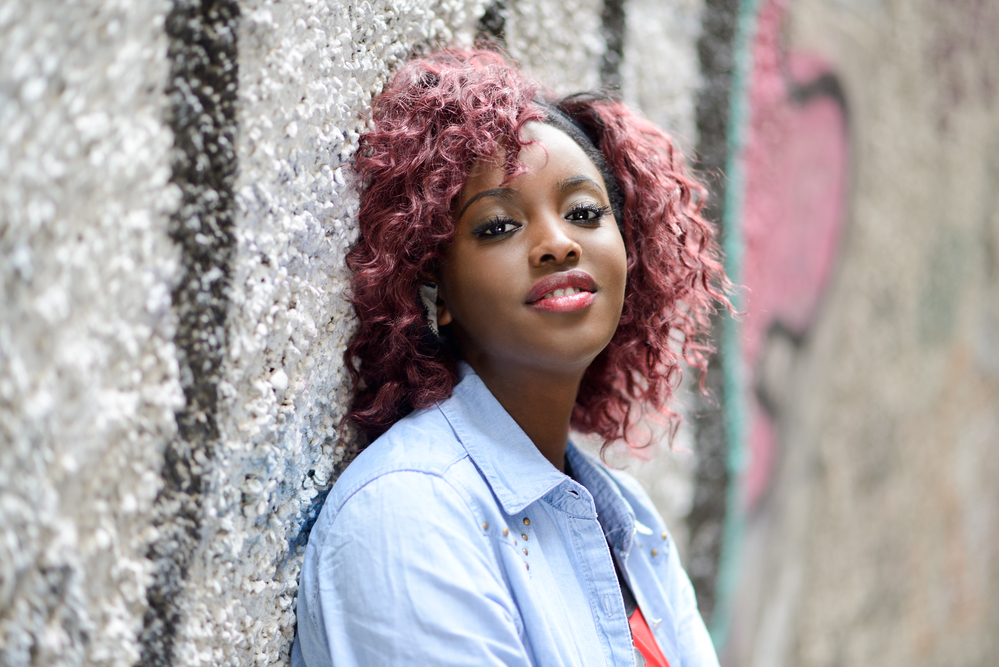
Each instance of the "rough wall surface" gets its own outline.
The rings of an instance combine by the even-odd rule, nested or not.
[[[730,665],[776,666],[889,665],[994,665],[999,623],[999,400],[999,197],[995,194],[999,176],[999,6],[992,2],[860,1],[802,0],[789,4],[784,49],[807,49],[823,57],[842,81],[849,107],[851,170],[846,223],[834,274],[809,333],[780,360],[783,401],[777,420],[778,453],[773,482],[751,519],[752,544],[747,548],[734,635],[726,656]]]
[[[568,2],[552,2],[548,0],[520,0],[509,3],[505,28],[506,48],[525,68],[557,95],[598,88],[600,83],[599,70],[606,43],[601,33],[602,0],[572,0]]]
[[[649,119],[670,131],[679,141],[686,152],[697,146],[696,111],[697,94],[702,85],[697,52],[697,42],[700,36],[704,0],[679,0],[675,2],[658,2],[654,0],[633,0],[627,4],[626,25],[621,73],[621,91],[625,101],[641,109]]]
[[[300,555],[312,522],[343,461],[336,428],[348,400],[341,354],[351,327],[342,257],[355,235],[356,196],[349,165],[372,98],[410,51],[453,40],[470,44],[485,9],[478,0],[323,2],[93,0],[69,4],[20,1],[0,5],[0,273],[3,283],[0,344],[0,665],[239,665],[286,663],[292,637]],[[573,4],[528,0],[503,6],[508,51],[558,93],[597,87],[606,48],[599,0]],[[659,80],[627,75],[629,95],[681,126],[692,121],[676,92],[697,78],[689,52],[680,84],[664,100],[656,96]],[[660,496],[681,517],[689,488],[660,484]],[[661,11],[658,19],[691,10],[686,2]],[[643,58],[630,47],[622,65]]]
[[[169,184],[172,134],[166,124],[167,40],[163,30],[168,3],[124,0],[111,3],[4,3],[0,9],[0,277],[4,302],[0,309],[0,664],[135,664],[152,565],[145,555],[156,534],[149,519],[159,489],[165,444],[176,432],[174,413],[184,403],[173,339],[177,322],[171,307],[171,290],[178,271],[178,251],[168,236],[168,217],[179,206],[179,191]]]
[[[452,39],[467,43],[487,24],[525,66],[559,94],[619,81],[625,98],[702,150],[701,165],[714,170],[723,165],[735,0],[581,0],[577,2],[453,0],[301,0],[9,1],[0,5],[0,633],[0,665],[130,665],[281,664],[287,661],[301,553],[310,525],[344,461],[335,430],[347,400],[341,353],[351,327],[342,257],[354,236],[357,202],[349,165],[373,97],[408,52]],[[782,397],[752,525],[734,629],[726,658],[733,665],[987,665],[999,649],[999,495],[999,421],[999,126],[999,8],[986,0],[787,0],[787,21],[770,35],[772,49],[814,52],[840,78],[850,105],[850,185],[839,252],[807,333],[773,368]],[[645,480],[682,545],[690,521],[692,574],[701,590],[713,589],[724,504],[725,468],[719,448],[693,465],[688,433],[681,433],[678,456],[631,468]],[[776,176],[759,181],[761,188],[788,185]],[[776,233],[763,216],[753,234]],[[726,184],[712,173],[716,193]]]

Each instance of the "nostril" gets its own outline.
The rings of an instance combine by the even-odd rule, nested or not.
[[[541,258],[541,262],[552,262],[559,264],[572,260],[577,260],[579,257],[579,253],[573,249],[563,254],[561,252],[559,255],[548,253],[544,254]]]

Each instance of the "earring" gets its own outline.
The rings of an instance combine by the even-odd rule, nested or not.
[[[438,294],[438,288],[436,284],[432,282],[425,282],[420,286],[419,291],[420,297],[428,318],[430,328],[436,337],[440,337],[437,318],[437,307],[436,303]]]

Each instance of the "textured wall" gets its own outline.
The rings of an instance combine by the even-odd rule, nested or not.
[[[843,84],[849,109],[850,173],[845,226],[831,280],[805,336],[773,357],[779,393],[773,473],[750,516],[734,630],[726,655],[728,664],[753,666],[914,665],[995,665],[999,619],[999,421],[999,161],[999,5],[982,0],[948,2],[799,0],[785,4],[784,41],[771,47],[793,53],[805,49],[821,56]],[[757,222],[758,231],[786,237],[779,219]],[[760,32],[780,3],[765,2]],[[773,117],[773,110],[756,105],[751,113]],[[786,138],[796,127],[789,122],[780,128]]]
[[[660,2],[656,0],[632,0],[627,4],[626,25],[621,72],[621,88],[624,99],[642,110],[646,117],[673,133],[687,152],[697,146],[696,113],[697,94],[702,85],[696,44],[701,34],[701,23],[705,0],[677,0],[673,2]]]
[[[557,93],[618,83],[624,97],[693,146],[717,197],[729,184],[717,171],[726,161],[735,28],[737,0],[350,0],[162,0],[0,1],[0,629],[0,665],[232,665],[285,663],[292,635],[299,560],[308,530],[345,459],[335,432],[347,399],[341,356],[351,325],[342,257],[355,232],[356,198],[349,164],[372,97],[411,50],[491,35]],[[681,430],[676,449],[645,464],[611,455],[644,479],[684,550],[705,611],[713,607],[725,510],[745,517],[745,539],[725,545],[736,557],[737,587],[720,587],[722,610],[735,609],[724,661],[733,665],[984,665],[994,663],[999,610],[999,215],[999,8],[988,0],[767,0],[756,20],[745,154],[745,208],[734,211],[744,228],[749,299],[743,340],[725,352],[748,360],[749,404],[767,428],[753,441],[734,507],[726,500],[725,425],[709,402],[696,403],[699,431]]]
[[[112,3],[7,2],[0,7],[0,275],[4,303],[0,309],[0,664],[133,664],[139,656],[135,637],[141,628],[152,566],[145,553],[156,534],[148,520],[159,488],[165,443],[176,433],[174,413],[183,403],[174,338],[178,320],[171,308],[171,286],[178,273],[178,251],[167,235],[167,219],[180,203],[179,191],[170,184],[169,153],[174,139],[166,124],[167,41],[163,28],[167,3],[124,0]]]
[[[0,665],[236,665],[285,663],[293,632],[299,558],[308,530],[344,459],[335,432],[347,398],[341,356],[352,323],[344,297],[343,253],[353,238],[357,204],[349,163],[372,98],[411,49],[451,40],[469,43],[481,28],[485,4],[476,0],[324,2],[86,0],[74,3],[10,0],[0,8],[0,357]],[[633,18],[609,31],[602,2],[521,1],[496,5],[508,51],[560,93],[595,86],[605,77],[608,40],[615,40],[625,93],[658,120],[689,130],[693,123],[689,94],[697,80],[694,46],[697,3],[640,6],[668,33],[676,66],[667,89],[638,44],[647,39],[650,26]],[[648,471],[668,514],[682,516],[691,491],[681,462],[676,484],[663,485],[660,474]]]

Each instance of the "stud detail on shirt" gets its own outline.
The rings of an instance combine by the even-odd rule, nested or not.
[[[531,522],[529,518],[525,517],[522,522],[526,525],[530,525]]]
[[[667,532],[663,532],[662,535],[662,539],[665,540],[666,540],[668,536]]]
[[[658,550],[656,549],[652,549],[651,551],[651,555],[652,557],[656,557],[658,554]]]
[[[522,537],[524,541],[528,541],[528,536],[526,534],[522,534]]]
[[[504,528],[503,532],[503,536],[505,537],[509,535],[509,530],[506,528]]]
[[[528,555],[528,550],[527,548],[523,548],[522,550],[525,556]]]
[[[484,530],[488,530],[488,524],[487,522],[483,522],[482,525],[482,529]]]

